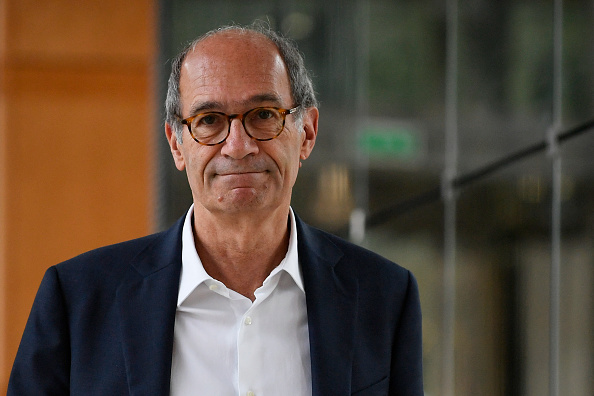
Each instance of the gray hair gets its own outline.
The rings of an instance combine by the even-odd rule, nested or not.
[[[209,31],[191,42],[172,60],[172,69],[169,77],[167,95],[165,105],[165,120],[174,130],[178,141],[182,143],[183,126],[178,117],[181,117],[180,80],[182,65],[188,53],[194,50],[198,43],[207,38],[225,32],[236,32],[242,34],[260,34],[275,44],[288,70],[291,93],[295,104],[301,106],[296,115],[297,124],[301,123],[304,109],[318,105],[310,75],[304,64],[303,57],[293,42],[258,21],[251,25],[247,26],[231,25],[222,27]]]

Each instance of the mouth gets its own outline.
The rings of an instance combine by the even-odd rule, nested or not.
[[[222,160],[211,162],[205,172],[210,175],[210,179],[233,180],[243,180],[248,181],[265,175],[271,173],[271,168],[269,163],[263,159],[251,159],[240,161],[226,161]]]
[[[250,170],[248,171],[228,171],[214,174],[217,176],[228,176],[239,175],[254,174],[267,172],[264,170]]]
[[[262,179],[267,173],[267,171],[240,171],[236,172],[226,172],[215,174],[213,178],[218,179],[226,184],[235,186],[236,187],[246,187],[253,186],[257,181]]]

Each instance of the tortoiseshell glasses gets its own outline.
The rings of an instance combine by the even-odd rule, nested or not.
[[[232,120],[236,118],[240,120],[248,136],[253,139],[259,141],[266,141],[271,140],[279,136],[284,128],[286,116],[294,113],[299,109],[299,105],[291,109],[286,109],[275,107],[258,107],[250,110],[243,114],[233,114],[229,115],[222,112],[208,112],[200,113],[184,119],[180,119],[182,124],[187,125],[192,138],[201,145],[212,146],[222,143],[226,140],[230,133],[230,128]]]

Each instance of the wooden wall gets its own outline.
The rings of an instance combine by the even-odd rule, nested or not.
[[[153,68],[156,49],[156,1],[146,0],[0,0],[0,393],[4,393],[13,359],[38,285],[47,267],[89,249],[146,234],[152,230],[153,194],[152,176],[154,165],[152,144],[156,119]]]

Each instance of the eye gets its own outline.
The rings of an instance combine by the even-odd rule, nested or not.
[[[214,112],[210,113],[206,113],[200,114],[193,120],[192,127],[195,128],[210,129],[208,130],[215,129],[224,129],[226,124],[226,117],[222,114]]]
[[[269,119],[274,117],[274,114],[272,110],[270,109],[258,109],[256,116],[258,119],[265,120]]]
[[[198,124],[201,125],[212,125],[216,123],[219,119],[221,117],[215,114],[205,114],[198,118]]]

